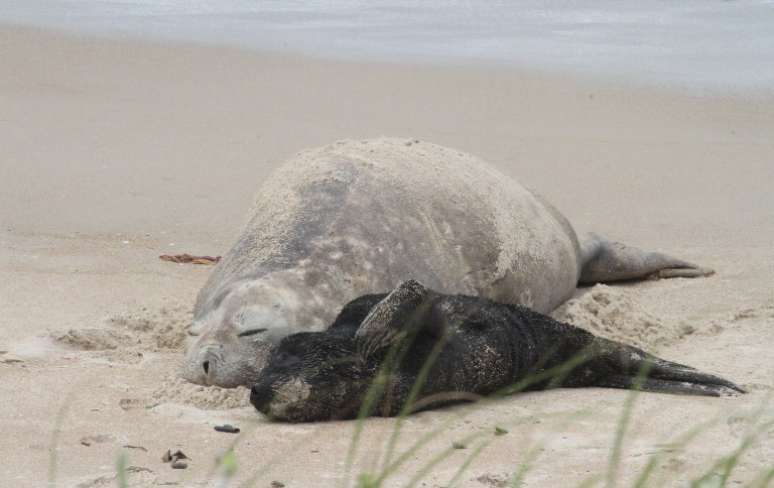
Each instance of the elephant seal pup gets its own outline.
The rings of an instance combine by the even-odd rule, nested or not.
[[[717,396],[744,391],[725,379],[700,372],[690,367],[660,359],[634,347],[604,339],[521,306],[496,303],[482,298],[458,295],[444,295],[427,289],[416,281],[406,281],[388,295],[367,295],[348,304],[327,332],[299,333],[284,338],[273,352],[251,392],[250,402],[261,412],[273,419],[294,422],[352,418],[359,414],[366,398],[371,394],[373,401],[369,414],[391,416],[485,396],[526,389],[534,390],[555,387],[589,387],[638,388],[649,391]],[[381,389],[374,386],[378,377],[384,378]]]
[[[380,139],[364,141],[345,141],[300,153],[276,170],[261,187],[250,220],[234,247],[223,256],[197,297],[182,376],[193,383],[226,387],[253,384],[272,348],[283,337],[296,332],[324,330],[342,306],[357,296],[393,289],[402,280],[415,279],[443,293],[479,296],[500,302],[525,305],[546,314],[571,296],[577,284],[635,279],[651,276],[704,276],[710,271],[662,254],[645,252],[592,235],[581,244],[567,220],[545,200],[478,158],[433,144],[403,139]]]

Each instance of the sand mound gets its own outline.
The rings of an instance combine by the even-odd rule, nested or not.
[[[155,311],[144,307],[138,311],[113,315],[107,318],[103,328],[90,328],[70,329],[63,333],[55,333],[50,336],[59,343],[78,350],[94,353],[102,360],[126,363],[136,363],[142,360],[144,353],[181,353],[184,349],[186,333],[185,329],[191,320],[191,313],[188,307],[178,306],[167,306]],[[197,385],[190,383],[172,374],[162,380],[158,387],[146,398],[124,398],[119,405],[126,410],[151,406],[163,403],[177,403],[212,410],[228,409],[249,406],[249,388],[227,389]]]
[[[91,351],[112,350],[116,349],[120,346],[130,345],[134,342],[132,336],[121,331],[115,330],[95,328],[84,328],[82,329],[69,329],[67,332],[53,335],[53,337],[56,341],[76,349]]]
[[[54,333],[50,335],[55,341],[72,348],[88,351],[110,351],[119,349],[124,352],[136,353],[174,351],[183,350],[185,338],[185,326],[191,322],[191,312],[184,306],[172,306],[153,311],[143,307],[140,311],[114,315],[107,318],[103,328],[88,328],[70,329],[63,333]]]
[[[686,335],[693,333],[694,329],[686,323],[657,317],[647,311],[626,291],[603,285],[597,285],[580,297],[570,300],[553,312],[553,316],[557,319],[585,329],[599,336],[633,345],[648,350],[655,350],[666,345],[672,344]]]
[[[249,399],[250,390],[243,387],[226,389],[213,386],[207,387],[190,383],[176,376],[169,376],[163,380],[162,384],[152,393],[150,405],[162,403],[179,403],[209,410],[229,409],[250,406]]]
[[[170,350],[181,350],[184,346],[186,334],[185,327],[191,322],[192,314],[188,308],[179,305],[170,307],[163,307],[155,312],[143,308],[139,313],[131,313],[112,316],[108,320],[108,324],[115,329],[126,331],[130,331],[142,348],[149,351]]]

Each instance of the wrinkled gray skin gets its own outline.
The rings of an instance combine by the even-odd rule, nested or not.
[[[662,254],[642,251],[592,235],[581,244],[567,220],[547,202],[478,158],[433,144],[403,139],[379,139],[367,141],[345,141],[300,153],[284,164],[261,187],[248,224],[232,249],[222,259],[197,297],[182,376],[193,383],[231,387],[253,384],[277,341],[292,333],[323,330],[345,303],[360,295],[393,289],[401,280],[415,279],[438,292],[479,296],[505,303],[526,305],[540,312],[549,312],[571,296],[577,284],[637,279],[653,276],[702,276],[712,272]]]
[[[410,279],[387,295],[364,295],[347,304],[332,325],[324,332],[294,334],[284,338],[274,350],[251,392],[250,402],[270,419],[295,422],[354,418],[360,415],[393,416],[464,401],[474,401],[485,396],[495,397],[521,390],[541,390],[556,387],[594,387],[633,388],[655,392],[715,396],[744,393],[743,389],[729,381],[678,363],[663,360],[635,347],[598,337],[586,331],[523,307],[494,302],[478,297],[439,294]],[[378,377],[385,378],[379,389],[374,382]]]

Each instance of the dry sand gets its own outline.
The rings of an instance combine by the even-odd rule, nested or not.
[[[298,150],[343,138],[403,136],[428,140],[479,155],[546,195],[577,225],[641,247],[667,251],[718,270],[714,277],[588,288],[557,314],[601,333],[658,351],[662,355],[735,380],[751,391],[746,396],[716,399],[643,394],[636,401],[617,476],[624,487],[630,485],[653,453],[661,453],[654,486],[681,486],[735,449],[751,430],[760,436],[732,472],[730,486],[746,483],[774,464],[774,429],[755,426],[774,413],[768,401],[774,387],[774,137],[774,101],[760,98],[698,98],[679,93],[503,70],[334,62],[216,48],[84,39],[29,29],[0,27],[0,360],[0,486],[41,487],[53,476],[59,486],[115,486],[116,458],[126,451],[130,486],[208,486],[216,459],[238,437],[213,431],[212,425],[226,421],[244,429],[235,450],[240,480],[263,470],[255,486],[269,486],[273,479],[289,487],[331,486],[343,478],[354,422],[301,425],[268,424],[245,403],[245,390],[214,391],[175,380],[184,324],[209,267],[162,262],[157,255],[178,252],[213,255],[224,252],[240,230],[258,184],[279,161]],[[535,453],[524,487],[572,486],[592,475],[604,475],[627,391],[588,389],[529,393],[488,404],[419,414],[405,421],[397,450],[404,450],[422,434],[440,427],[441,434],[409,459],[386,484],[401,487],[434,455],[471,434],[480,435],[433,468],[421,486],[445,486],[482,440],[491,443],[458,480],[465,487],[503,486],[508,476]],[[369,419],[351,473],[373,470],[395,420]],[[188,470],[172,470],[160,457],[169,449],[181,449],[191,458]],[[683,451],[670,443],[697,424],[716,420]],[[508,428],[509,434],[492,436],[495,424]],[[765,404],[757,423],[749,414]]]

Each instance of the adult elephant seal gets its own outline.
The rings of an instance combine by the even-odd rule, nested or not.
[[[197,297],[182,377],[195,383],[228,387],[252,384],[264,365],[273,346],[290,333],[321,330],[334,319],[339,308],[359,295],[390,290],[403,280],[414,279],[441,293],[481,296],[498,302],[525,305],[539,312],[549,312],[571,296],[577,284],[636,279],[650,276],[691,277],[712,272],[662,254],[645,252],[592,235],[581,244],[569,222],[544,199],[475,156],[417,140],[384,138],[364,141],[342,141],[324,147],[301,152],[281,166],[261,187],[247,227],[231,250],[222,259]]]

